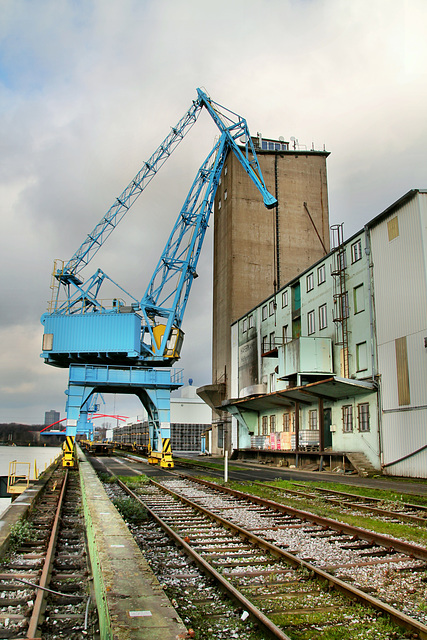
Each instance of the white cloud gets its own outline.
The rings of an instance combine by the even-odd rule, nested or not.
[[[423,29],[427,10],[424,0],[359,0],[350,4],[337,0],[219,0],[214,4],[185,0],[137,0],[80,2],[45,0],[35,3],[7,0],[2,5],[0,32],[0,136],[3,151],[0,167],[0,200],[2,204],[0,341],[2,350],[0,419],[41,421],[46,409],[65,407],[66,372],[46,367],[38,356],[42,331],[39,320],[50,294],[50,275],[54,258],[68,259],[196,97],[195,87],[204,86],[216,101],[245,116],[253,133],[260,130],[266,136],[295,136],[303,143],[332,151],[328,164],[331,223],[344,221],[347,236],[412,187],[425,187],[427,130],[425,119],[427,47]],[[213,144],[217,131],[204,113],[193,130],[92,262],[92,272],[99,266],[134,295],[141,297],[198,167]],[[196,385],[209,382],[211,350],[211,241],[207,239],[184,321],[185,341],[181,363]]]

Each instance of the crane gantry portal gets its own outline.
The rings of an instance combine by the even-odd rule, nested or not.
[[[55,261],[52,282],[52,299],[49,311],[40,318],[44,328],[41,357],[50,365],[69,369],[66,432],[66,440],[74,448],[75,435],[85,429],[85,411],[93,393],[126,393],[138,395],[147,412],[149,425],[149,462],[165,467],[174,467],[170,443],[170,392],[182,385],[182,372],[171,367],[179,359],[184,335],[181,326],[213,204],[222,169],[228,153],[233,152],[260,192],[267,208],[275,207],[277,201],[267,190],[245,119],[216,103],[201,89],[197,89],[197,98],[185,114],[90,233],[68,262]],[[220,130],[220,137],[200,167],[144,294],[139,300],[113,281],[100,268],[84,282],[81,273],[197,120],[202,108],[206,109]],[[100,296],[103,281],[109,281],[128,297],[127,303],[117,296],[108,306]],[[69,450],[63,466],[74,466]]]

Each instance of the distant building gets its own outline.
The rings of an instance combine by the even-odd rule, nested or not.
[[[230,394],[222,407],[233,416],[231,436],[233,449],[338,452],[363,456],[367,466],[396,476],[427,477],[427,446],[425,436],[427,407],[427,190],[411,190],[344,243],[341,226],[333,227],[334,249],[290,281],[279,290],[248,311],[231,326],[231,364],[229,376]]]
[[[60,419],[60,412],[54,410],[50,410],[45,412],[45,416],[44,425],[47,426],[59,421]]]

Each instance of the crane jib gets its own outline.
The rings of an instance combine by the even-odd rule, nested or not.
[[[276,206],[277,200],[266,187],[245,118],[214,102],[203,90],[197,89],[198,98],[167,136],[107,212],[67,263],[54,271],[51,307],[42,319],[47,337],[42,355],[49,364],[66,367],[73,362],[82,360],[101,363],[171,365],[179,356],[179,348],[171,348],[171,338],[181,326],[192,283],[197,274],[196,268],[225,159],[228,153],[234,153],[246,173],[258,189],[267,208]],[[79,273],[90,261],[197,120],[202,108],[207,110],[221,132],[220,138],[201,166],[192,185],[145,292],[140,302],[118,285],[119,295],[108,302],[100,297],[101,284],[109,277],[100,270],[85,282]],[[109,332],[120,330],[123,340],[119,345]],[[90,328],[91,340],[83,335],[85,326]],[[154,329],[160,324],[164,326],[163,330]],[[130,325],[130,314],[134,318]]]

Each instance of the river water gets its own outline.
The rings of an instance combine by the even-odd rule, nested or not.
[[[34,480],[36,468],[39,476],[62,452],[61,447],[44,447],[22,446],[0,446],[0,476],[7,476],[9,472],[9,464],[14,461],[18,463],[27,463],[27,464],[17,464],[16,473],[26,475],[30,471],[30,479]],[[11,502],[11,498],[0,498],[0,516]],[[29,462],[30,466],[28,469]]]

